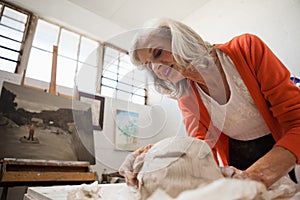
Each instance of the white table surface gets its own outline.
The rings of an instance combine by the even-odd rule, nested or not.
[[[24,196],[24,200],[67,200],[67,196],[70,191],[73,191],[83,186],[81,185],[67,185],[63,186],[58,186],[36,187],[29,187],[26,194]],[[115,184],[101,184],[97,185],[101,188],[101,199],[114,200],[118,199],[119,200],[126,200],[130,199],[132,200],[136,199],[136,192],[133,188],[129,187],[124,183],[119,183]]]

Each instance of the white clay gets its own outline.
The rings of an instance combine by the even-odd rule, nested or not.
[[[215,161],[210,148],[204,141],[189,137],[174,137],[167,138],[155,144],[145,155],[141,155],[144,159],[144,163],[138,175],[139,185],[138,189],[141,199],[165,199],[191,200],[203,198],[209,200],[230,199],[243,199],[247,200],[254,199],[268,200],[281,199],[290,199],[297,191],[296,184],[291,181],[287,176],[283,177],[267,189],[262,183],[251,180],[243,180],[224,178],[219,167]]]
[[[148,152],[145,156],[143,165],[138,175],[139,185],[139,190],[141,199],[147,199],[153,192],[159,188],[166,192],[169,195],[174,198],[178,196],[182,191],[194,189],[200,186],[206,185],[217,179],[224,178],[220,170],[215,161],[208,145],[204,141],[189,137],[170,137],[172,138],[167,138],[155,144]]]

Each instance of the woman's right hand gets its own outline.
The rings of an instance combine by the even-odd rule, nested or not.
[[[123,177],[124,175],[127,185],[137,187],[138,185],[137,175],[139,172],[142,166],[144,161],[144,157],[148,151],[153,145],[151,144],[149,144],[145,146],[138,149],[132,153],[127,156],[125,160],[122,164],[119,169],[119,172]]]

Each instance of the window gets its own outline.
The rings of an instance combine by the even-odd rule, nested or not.
[[[51,80],[53,53],[53,46],[57,46],[58,50],[56,76],[56,83],[58,92],[71,94],[71,89],[77,84],[79,91],[91,94],[97,94],[144,105],[146,101],[145,77],[142,71],[137,70],[130,62],[127,52],[109,44],[102,45],[100,42],[87,37],[81,34],[39,18],[26,11],[21,8],[16,8],[4,2],[0,2],[0,70],[21,74],[25,68],[26,70],[25,75],[29,84],[45,89]],[[26,50],[30,47],[30,53]]]
[[[14,73],[17,72],[17,67],[19,66],[21,57],[21,51],[25,41],[25,37],[27,33],[28,25],[28,21],[30,17],[30,14],[25,12],[21,12],[9,7],[4,3],[0,2],[0,70]]]
[[[44,81],[50,83],[51,74],[52,62],[52,57],[53,45],[57,45],[59,31],[59,27],[46,22],[42,20],[38,20],[38,22],[33,41],[29,59],[27,68],[26,73],[26,77],[32,78],[38,80]]]
[[[95,77],[92,78],[96,81],[96,77],[98,68],[98,57],[91,55],[96,52],[100,45],[100,43],[83,36],[79,34],[40,19],[39,18],[37,25],[27,68],[26,77],[35,79],[49,83],[51,79],[52,60],[53,46],[58,46],[57,70],[56,79],[56,84],[64,87],[73,88],[75,84],[75,75],[82,67],[89,68]]]
[[[101,95],[112,97],[123,100],[135,103],[144,105],[146,101],[146,95],[145,82],[146,80],[143,72],[138,70],[131,64],[129,56],[124,52],[122,52],[111,46],[105,44],[104,49],[104,56],[102,76],[101,87]]]

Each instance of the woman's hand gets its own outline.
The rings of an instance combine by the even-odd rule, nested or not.
[[[119,172],[123,177],[124,175],[127,185],[137,187],[138,185],[137,175],[139,172],[143,164],[144,158],[144,157],[148,151],[148,150],[154,145],[151,144],[147,145],[138,149],[132,153],[128,155],[123,163],[119,169]]]
[[[238,169],[232,166],[228,166],[226,167],[222,167],[220,168],[222,173],[224,177],[230,178],[243,179],[247,179],[249,178],[246,172]]]
[[[275,146],[265,155],[244,171],[235,168],[231,166],[227,167],[221,167],[221,171],[224,177],[229,177],[241,179],[248,179],[255,180],[261,182],[267,186],[265,187],[269,187],[283,176],[287,174],[295,165],[297,160],[296,156],[288,150],[284,148],[279,146]]]
[[[245,171],[248,175],[250,179],[256,180],[262,182],[268,187],[270,186],[278,180],[283,176],[287,174],[294,167],[297,162],[297,158],[296,157],[293,153],[288,150],[284,148],[279,146],[275,146],[265,155],[257,161],[251,166],[247,169]]]

